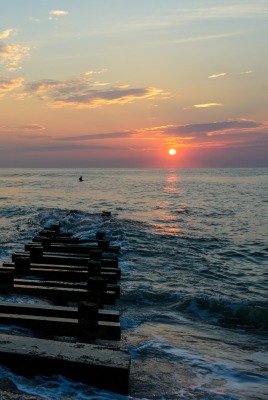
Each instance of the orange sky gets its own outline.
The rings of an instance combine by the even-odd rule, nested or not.
[[[138,0],[134,2],[101,0],[94,2],[86,0],[48,0],[44,2],[13,0],[1,6],[0,25],[0,167],[268,167],[267,69],[268,1],[217,1]],[[177,149],[175,157],[168,154],[169,148]]]

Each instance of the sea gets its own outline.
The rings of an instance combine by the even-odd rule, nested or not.
[[[0,173],[0,262],[10,261],[12,253],[23,248],[42,228],[60,222],[63,232],[73,232],[76,237],[84,239],[95,237],[96,231],[105,231],[112,244],[120,246],[119,263],[122,274],[120,284],[121,292],[118,306],[122,331],[121,348],[128,350],[131,357],[129,395],[125,396],[97,389],[61,376],[37,376],[31,379],[14,374],[0,363],[0,382],[12,382],[23,396],[30,395],[45,399],[173,400],[177,399],[206,400],[268,400],[268,169],[118,169],[11,169],[1,168]],[[42,300],[16,296],[1,294],[0,301],[23,302],[38,302]],[[19,327],[0,326],[0,333],[25,334]],[[109,216],[104,216],[102,211],[108,211]]]

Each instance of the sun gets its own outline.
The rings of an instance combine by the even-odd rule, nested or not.
[[[174,149],[169,149],[168,153],[170,154],[168,155],[172,155],[172,156],[176,154],[176,150]]]

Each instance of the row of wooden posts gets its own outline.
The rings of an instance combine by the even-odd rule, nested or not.
[[[120,296],[120,283],[121,271],[119,265],[120,247],[111,245],[104,232],[96,232],[96,238],[80,240],[72,234],[61,233],[60,223],[43,229],[26,245],[24,250],[13,253],[11,262],[4,262],[0,268],[0,295],[3,300],[0,303],[0,326],[14,326],[31,330],[20,329],[18,333],[0,333],[0,364],[6,366],[15,372],[26,376],[59,374],[98,388],[128,395],[131,358],[128,351],[120,348],[121,332],[120,317],[117,307]],[[10,295],[32,299],[31,305],[27,302],[12,303],[7,300]],[[33,301],[38,298],[47,300],[45,305],[41,302]]]

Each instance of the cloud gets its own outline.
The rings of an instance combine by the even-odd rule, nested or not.
[[[170,125],[160,128],[165,135],[180,136],[196,135],[207,136],[211,136],[217,134],[229,134],[237,130],[252,129],[258,128],[263,125],[251,120],[241,119],[239,120],[235,120],[215,122],[198,124],[176,125]]]
[[[6,125],[0,125],[0,132],[37,132],[42,131],[46,128],[44,126],[37,124],[31,123],[33,124],[22,125],[18,126]]]
[[[25,135],[24,139],[30,139],[30,144],[26,141],[22,144],[14,149],[14,145],[9,148],[5,148],[5,152],[18,153],[32,152],[37,153],[43,153],[50,152],[54,153],[70,151],[72,154],[76,150],[88,150],[86,151],[95,150],[110,150],[113,148],[108,145],[97,145],[93,143],[89,145],[81,144],[73,144],[66,143],[68,144],[54,143],[56,142],[50,143],[43,143],[41,144],[37,142],[32,143],[32,137],[26,137]]]
[[[0,76],[0,97],[3,97],[6,93],[14,90],[22,86],[23,83],[25,78],[19,77],[13,79],[9,79]]]
[[[92,83],[91,79],[84,76],[78,79],[63,81],[49,80],[49,79],[31,82],[25,85],[24,90],[20,93],[19,97],[36,96],[41,100],[45,100],[51,108],[62,108],[67,107],[75,109],[90,108],[95,108],[113,104],[123,104],[130,103],[137,100],[153,98],[164,94],[162,90],[152,87],[143,88],[115,87],[111,86],[104,89],[100,86],[100,83],[96,86],[94,82]]]
[[[2,32],[2,34],[0,31],[0,40],[8,38],[13,31],[13,29],[7,29]]]
[[[29,19],[28,17],[29,21],[35,22],[39,22],[40,21],[39,18],[33,17],[29,17]]]
[[[107,133],[91,134],[76,136],[62,137],[57,139],[57,140],[64,141],[84,141],[93,140],[114,139],[122,139],[130,137],[138,133],[138,131],[123,131],[119,132],[111,132]]]
[[[223,73],[215,74],[208,77],[209,79],[214,78],[223,77],[221,76],[226,76],[227,75],[224,71]]]
[[[105,82],[95,81],[94,84],[94,86],[106,86],[110,84],[111,83]]]
[[[96,74],[101,74],[108,71],[108,69],[104,68],[98,71],[92,70],[90,70],[85,72],[84,75],[87,76],[93,75]]]
[[[197,42],[215,40],[222,39],[239,35],[242,33],[238,32],[228,32],[226,33],[215,34],[209,35],[197,36],[187,37],[169,40],[163,40],[158,42],[158,44],[164,45],[169,44],[179,44]]]
[[[88,90],[87,93],[77,94],[64,98],[56,98],[51,104],[51,108],[57,108],[68,107],[81,109],[82,108],[95,108],[100,107],[105,105],[118,104],[123,104],[130,103],[136,100],[145,99],[151,98],[161,93],[161,90],[151,87],[147,88],[137,88],[121,89],[113,88],[106,90]]]
[[[205,103],[203,104],[198,104],[191,106],[194,108],[207,108],[214,107],[223,106],[223,104],[219,103]]]
[[[237,120],[220,121],[197,124],[175,125],[170,125],[147,128],[143,130],[143,135],[145,136],[149,133],[156,139],[158,140],[164,137],[167,141],[172,139],[178,146],[195,148],[193,147],[213,147],[232,148],[254,146],[268,146],[268,122],[258,122],[253,120],[241,119]]]
[[[82,141],[118,139],[122,140],[137,137],[141,140],[159,140],[171,138],[177,140],[179,144],[194,146],[198,146],[206,143],[212,146],[227,140],[235,145],[241,141],[259,139],[255,136],[257,131],[259,136],[265,134],[266,124],[257,122],[252,120],[240,119],[238,120],[219,121],[197,124],[175,125],[168,125],[145,128],[129,131],[120,131],[104,133],[95,133],[83,135],[54,138],[58,141],[73,142],[78,142]]]
[[[62,10],[50,10],[49,13],[50,17],[49,15],[49,20],[56,20],[59,18],[57,17],[65,16],[69,15],[69,12]]]
[[[49,13],[51,15],[62,16],[66,16],[70,13],[69,12],[61,10],[50,10]]]
[[[9,45],[2,43],[0,43],[0,62],[6,65],[6,69],[9,71],[13,71],[21,68],[19,64],[25,57],[29,55],[30,48],[25,46],[22,46],[18,44]]]
[[[245,70],[247,71],[242,71],[240,74],[244,75],[249,74],[251,74],[255,72],[252,70]]]
[[[184,110],[193,109],[202,109],[204,108],[219,107],[224,105],[221,103],[204,103],[202,104],[197,104],[190,106],[184,108]]]

